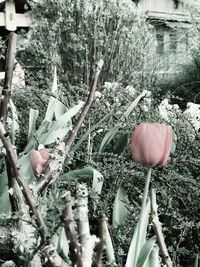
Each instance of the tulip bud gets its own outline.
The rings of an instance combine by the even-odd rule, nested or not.
[[[43,147],[45,146],[39,145],[38,150],[33,150],[31,151],[30,156],[31,164],[33,172],[36,176],[41,175],[45,169],[47,165],[48,157],[49,159],[49,152]]]
[[[173,132],[171,127],[164,124],[154,123],[142,123],[137,126],[133,132],[131,140],[131,150],[133,158],[135,161],[144,165],[155,166],[160,165],[164,165],[168,160],[172,144],[172,134]]]

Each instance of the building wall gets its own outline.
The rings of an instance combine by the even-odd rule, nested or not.
[[[180,71],[180,68],[184,65],[189,63],[192,57],[191,51],[191,47],[194,48],[198,45],[198,41],[193,38],[196,36],[193,31],[193,27],[188,18],[187,13],[188,9],[183,6],[189,1],[187,0],[181,2],[176,9],[173,0],[141,0],[138,5],[141,10],[146,13],[147,17],[149,21],[152,25],[151,40],[151,49],[149,50],[148,61],[156,71],[162,74],[172,74]],[[190,0],[190,4],[193,2],[200,7],[200,0]]]

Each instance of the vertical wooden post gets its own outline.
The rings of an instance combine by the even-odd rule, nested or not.
[[[3,89],[2,94],[0,108],[0,121],[4,124],[5,124],[7,117],[7,107],[10,100],[11,92],[12,79],[14,66],[14,62],[16,51],[17,34],[16,34],[13,32],[11,32],[9,36],[7,52],[6,59],[5,73],[5,77]]]

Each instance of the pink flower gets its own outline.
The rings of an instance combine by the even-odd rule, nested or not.
[[[43,145],[39,145],[38,150],[32,150],[30,154],[30,156],[31,164],[34,175],[36,175],[37,176],[42,174],[45,169],[47,165],[47,163],[49,156],[49,152],[45,149]]]
[[[133,158],[135,161],[144,165],[155,166],[160,165],[164,165],[168,160],[172,144],[172,130],[171,126],[168,126],[164,124],[154,123],[142,123],[137,126],[133,132],[131,140],[131,150]]]

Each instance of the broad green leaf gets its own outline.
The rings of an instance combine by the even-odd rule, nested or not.
[[[127,119],[130,114],[137,105],[142,98],[146,95],[146,92],[145,91],[143,92],[133,101],[124,114],[124,117]]]
[[[160,267],[161,265],[160,266],[159,255],[159,247],[155,244],[153,247],[153,248],[146,263],[144,267]]]
[[[194,267],[198,267],[199,265],[199,255],[197,253],[194,265]]]
[[[62,177],[62,179],[68,179],[73,178],[71,179],[83,177],[88,177],[92,178],[93,176],[93,168],[89,167],[86,167],[81,169],[70,171],[68,172],[63,174]]]
[[[57,120],[52,122],[53,121],[43,121],[40,127],[39,128],[31,138],[23,153],[27,153],[37,145],[39,144],[48,145],[53,143],[58,139],[63,140],[63,139],[68,133],[71,129],[72,128],[71,119],[74,116],[78,113],[83,105],[83,102],[80,102],[80,103],[76,105],[72,108],[66,112]]]
[[[129,142],[129,135],[130,134],[126,133],[122,135],[118,138],[116,145],[114,149],[114,152],[118,154],[122,154],[125,150]]]
[[[64,227],[62,227],[59,232],[57,247],[58,252],[62,257],[64,260],[68,260],[69,247],[67,238],[66,236]]]
[[[128,197],[126,193],[122,187],[120,186],[117,192],[114,202],[113,212],[112,217],[112,223],[113,227],[117,227],[119,225],[123,224],[125,221],[128,215],[128,211],[125,204],[126,203],[128,202]]]
[[[31,182],[35,179],[35,177],[32,170],[30,158],[30,153],[28,153],[24,155],[19,159],[20,169],[20,170],[23,176],[29,184]]]
[[[49,121],[53,120],[55,107],[58,100],[57,101],[58,94],[57,77],[57,73],[56,68],[55,66],[54,72],[54,76],[52,88],[51,92],[53,96],[50,97],[47,108],[45,116],[45,120],[51,120]]]
[[[54,111],[55,115],[55,119],[57,120],[60,119],[63,114],[67,112],[68,109],[67,108],[61,101],[57,100]]]
[[[66,173],[62,175],[61,179],[72,179],[77,178],[75,179],[82,177],[87,177],[92,179],[92,187],[96,193],[100,194],[102,189],[103,183],[103,178],[102,174],[95,169],[91,167],[86,167],[81,169],[71,171]]]
[[[120,124],[118,124],[116,125],[109,130],[104,137],[100,145],[99,152],[100,153],[104,152],[107,146],[111,141],[115,135],[122,125]]]
[[[93,169],[93,175],[92,188],[96,193],[100,194],[102,189],[103,183],[103,175],[95,169]]]
[[[129,249],[126,263],[125,267],[135,267],[134,265],[134,261],[136,249],[136,245],[138,230],[138,224],[140,223],[137,223],[131,242]],[[141,230],[143,239],[141,241],[141,246],[143,246],[145,242],[146,238],[147,227],[149,218],[150,206],[150,201],[148,201],[146,206],[145,208],[144,215],[144,219],[141,223]]]
[[[89,134],[101,125],[102,122],[106,120],[106,119],[112,115],[113,111],[112,111],[109,113],[104,117],[97,123],[88,130],[80,139],[73,147],[72,150],[73,151],[75,152],[80,146],[85,139],[89,136]]]
[[[143,246],[139,254],[137,261],[136,267],[144,267],[147,262],[154,245],[156,241],[156,237],[154,236],[147,241],[146,242]]]
[[[67,263],[69,260],[68,255],[69,251],[69,247],[67,238],[65,234],[65,230],[63,226],[62,228],[58,228],[60,229],[53,235],[52,240],[56,247],[58,253]]]
[[[16,264],[12,261],[7,261],[0,266],[4,267],[16,267]]]
[[[5,189],[5,192],[4,193],[0,195],[0,213],[9,213],[11,211],[10,198],[9,200],[8,186],[7,186],[3,189]]]
[[[34,109],[30,109],[29,116],[29,124],[28,135],[28,139],[30,139],[30,138],[35,131],[36,125],[36,121],[38,117],[39,113],[39,111]]]

